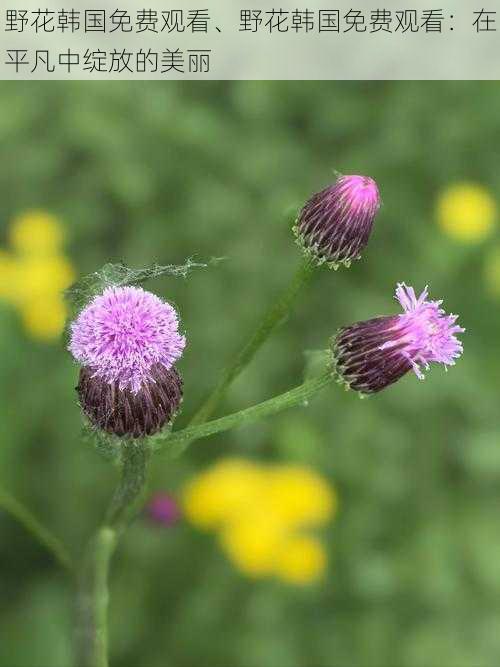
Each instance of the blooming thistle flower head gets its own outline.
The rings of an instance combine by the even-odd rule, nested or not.
[[[306,255],[311,257],[319,264],[327,263],[330,267],[336,269],[342,264],[348,267],[352,261],[360,258],[362,252],[368,241],[376,214],[380,206],[380,199],[377,184],[372,178],[358,175],[347,175],[338,177],[336,182],[320,192],[313,195],[300,212],[294,230],[299,243]]]
[[[178,330],[178,319],[174,307],[139,287],[109,287],[85,307],[71,326],[70,352],[82,366],[78,391],[82,408],[93,424],[111,433],[139,437],[153,434],[174,417],[182,397],[182,380],[173,366],[182,354],[186,341]]]
[[[446,366],[453,365],[462,352],[462,345],[455,335],[465,330],[456,324],[457,316],[445,313],[441,306],[442,301],[434,301],[428,300],[427,286],[418,298],[412,288],[402,283],[397,285],[395,297],[401,305],[404,312],[398,315],[380,317],[357,323],[340,329],[333,341],[333,353],[335,369],[339,379],[347,388],[351,388],[363,394],[375,393],[395,382],[412,369],[420,380],[424,378],[423,369],[428,370],[430,363],[440,363]]]

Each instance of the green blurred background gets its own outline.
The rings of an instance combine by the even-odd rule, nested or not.
[[[384,202],[363,260],[346,271],[321,271],[286,323],[234,386],[222,410],[229,411],[257,402],[300,382],[305,365],[303,350],[322,349],[338,325],[398,310],[392,296],[397,280],[430,290],[466,327],[464,356],[449,373],[433,368],[423,384],[410,375],[382,394],[364,401],[335,387],[318,396],[309,407],[194,444],[181,460],[158,456],[152,467],[150,489],[177,492],[185,481],[217,459],[228,454],[311,465],[338,489],[340,511],[324,532],[329,554],[328,576],[318,584],[299,589],[271,580],[247,580],[225,558],[213,538],[184,523],[165,530],[138,519],[128,532],[116,556],[111,577],[111,656],[114,667],[493,667],[500,656],[500,442],[498,392],[500,312],[483,279],[485,258],[498,241],[493,233],[485,243],[461,244],[444,234],[435,222],[435,201],[445,187],[461,180],[479,183],[500,199],[498,152],[500,89],[497,83],[366,82],[26,83],[2,83],[0,89],[0,246],[7,249],[9,221],[25,209],[41,208],[59,216],[68,231],[67,253],[81,276],[120,259],[134,266],[183,262],[187,256],[227,258],[224,262],[183,279],[163,278],[149,287],[178,304],[190,343],[180,365],[185,378],[184,422],[212,383],[218,370],[289,281],[300,259],[289,230],[295,211],[309,195],[332,181],[334,169],[376,178]],[[15,309],[0,301],[0,482],[30,507],[78,554],[101,516],[118,473],[81,440],[81,422],[74,389],[78,372],[62,345],[36,342],[26,333]],[[65,667],[71,664],[73,588],[51,558],[12,518],[0,511],[0,666],[5,667]]]

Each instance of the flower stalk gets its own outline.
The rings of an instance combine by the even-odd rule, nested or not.
[[[251,361],[259,349],[286,318],[299,294],[310,281],[314,272],[314,262],[307,258],[302,261],[291,282],[281,297],[265,314],[258,328],[228,366],[222,372],[219,381],[189,422],[189,427],[205,422],[214,413],[232,382],[236,379]]]
[[[149,449],[146,440],[124,439],[122,446],[122,471],[120,483],[112,499],[107,512],[105,521],[106,525],[120,531],[126,524],[131,508],[145,486],[147,465],[149,457]]]
[[[109,596],[108,587],[109,566],[117,541],[117,532],[109,527],[102,527],[96,533],[89,543],[84,558],[78,583],[76,636],[77,658],[77,667],[108,667],[108,641],[107,620]]]
[[[121,481],[111,501],[104,523],[89,542],[83,561],[79,578],[78,613],[78,667],[107,667],[107,612],[109,595],[108,588],[109,565],[119,538],[126,525],[135,501],[143,490],[146,480],[146,472],[149,450],[145,440],[125,439],[123,443]],[[299,405],[303,405],[318,392],[333,382],[333,373],[329,370],[321,376],[308,380],[301,385],[261,403],[224,417],[172,433],[166,440],[174,454],[180,454],[192,441],[254,422],[281,411]]]
[[[78,580],[77,611],[77,667],[107,667],[108,605],[109,596],[108,585],[108,578],[110,562],[119,539],[128,522],[134,504],[145,486],[147,464],[149,457],[149,449],[145,440],[124,439],[122,450],[122,462],[121,480],[111,501],[103,524],[91,539],[85,552]]]
[[[212,421],[206,422],[200,425],[194,425],[170,434],[166,440],[169,452],[178,455],[183,452],[192,441],[200,439],[238,427],[252,423],[292,407],[306,404],[314,395],[334,381],[334,377],[330,369],[321,375],[309,380],[290,390],[261,403]]]

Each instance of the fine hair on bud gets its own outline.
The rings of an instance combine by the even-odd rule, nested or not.
[[[183,389],[182,378],[174,367],[167,369],[158,363],[151,371],[151,380],[135,393],[128,389],[120,389],[117,381],[109,383],[103,380],[88,368],[84,367],[80,370],[79,382],[77,390],[81,407],[88,420],[96,427],[113,435],[140,438],[155,434],[174,419],[182,401]]]
[[[375,181],[371,177],[356,175],[344,175],[337,178],[336,182],[311,197],[299,213],[294,230],[298,243],[308,258],[312,258],[318,264],[326,264],[335,270],[342,265],[348,267],[353,260],[359,259],[369,239],[375,217],[380,206],[379,190]]]
[[[403,314],[378,317],[341,328],[332,341],[333,360],[338,381],[364,395],[378,392],[397,381],[412,369],[419,379],[424,379],[423,369],[428,370],[431,363],[439,363],[446,367],[454,365],[457,358],[461,356],[463,348],[455,334],[466,331],[456,324],[457,315],[447,314],[441,307],[442,301],[429,301],[427,288],[417,297],[413,289],[402,283],[397,285],[395,297],[403,308]]]

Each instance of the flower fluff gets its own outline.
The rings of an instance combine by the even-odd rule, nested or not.
[[[168,371],[181,356],[186,343],[185,337],[178,332],[179,324],[177,314],[174,308],[153,294],[140,288],[127,286],[107,288],[104,293],[94,298],[82,311],[71,327],[70,351],[79,363],[91,369],[93,374],[109,384],[117,383],[119,390],[129,389],[134,395],[138,393],[142,386],[154,380],[154,369],[160,366]]]
[[[427,286],[418,298],[413,289],[400,282],[397,286],[395,297],[403,308],[403,314],[375,318],[348,326],[340,329],[333,341],[333,353],[336,372],[340,380],[348,387],[356,390],[363,394],[375,393],[395,382],[412,369],[419,379],[424,379],[423,369],[428,370],[431,363],[440,363],[446,367],[454,364],[456,359],[462,354],[462,344],[455,335],[465,330],[456,324],[457,316],[446,314],[441,307],[442,301],[429,301]]]

